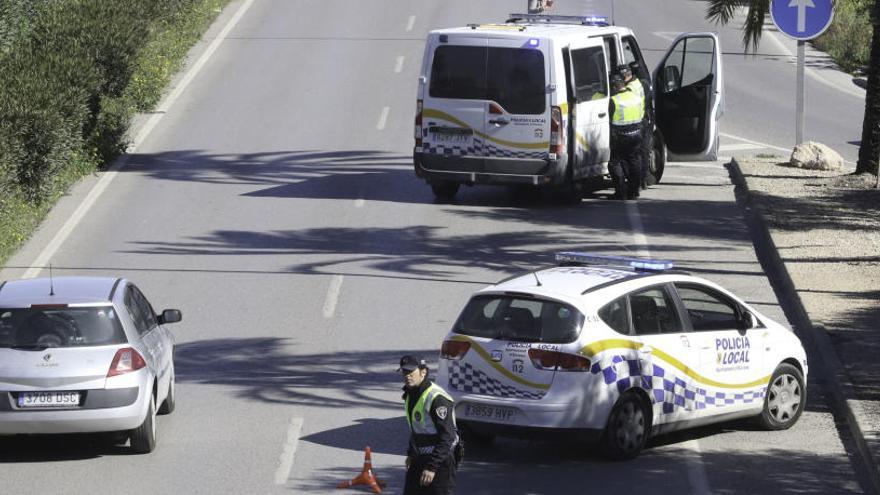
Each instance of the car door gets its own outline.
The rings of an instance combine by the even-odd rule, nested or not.
[[[666,144],[669,159],[681,161],[717,160],[720,117],[723,113],[723,77],[720,41],[714,33],[684,33],[677,37],[654,72],[655,118]]]
[[[667,285],[659,285],[632,292],[628,296],[632,331],[642,345],[638,351],[644,388],[651,394],[656,424],[670,423],[690,418],[699,407],[697,397],[698,388],[697,371],[699,364],[699,355],[695,350],[689,333],[685,331],[673,297]]]
[[[760,407],[763,390],[769,378],[765,372],[763,362],[766,335],[766,329],[756,328],[742,328],[742,310],[736,302],[715,289],[701,284],[675,282],[675,289],[682,306],[686,326],[691,329],[691,339],[700,356],[699,373],[707,379],[706,407],[720,414],[743,408]]]
[[[490,38],[487,54],[487,88],[485,121],[484,125],[486,136],[484,147],[486,158],[486,171],[492,173],[534,173],[536,162],[527,160],[539,160],[538,167],[542,166],[549,149],[550,135],[550,94],[548,89],[550,57],[548,44],[537,38],[531,38],[526,41],[520,37],[508,38],[501,36]]]
[[[445,160],[442,165],[445,170],[468,172],[482,172],[484,168],[484,156],[485,124],[487,108],[486,91],[487,37],[483,35],[444,34],[439,36],[440,41],[430,54],[431,59],[427,66],[430,70],[423,101],[422,126],[424,149],[433,154],[463,158],[459,160]]]
[[[564,52],[568,82],[570,135],[569,150],[574,170],[574,178],[594,176],[604,173],[602,166],[610,160],[610,146],[609,140],[610,128],[607,53],[602,38],[596,37],[578,41],[570,45]]]

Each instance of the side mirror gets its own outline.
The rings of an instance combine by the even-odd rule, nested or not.
[[[669,92],[673,91],[678,88],[680,71],[677,66],[665,66],[663,74],[664,84],[664,91]]]
[[[182,321],[182,314],[180,310],[174,309],[165,309],[162,314],[158,316],[158,322],[161,324],[174,323]]]
[[[756,320],[754,316],[751,312],[744,310],[741,315],[739,322],[739,330],[748,330],[754,328],[757,324]]]

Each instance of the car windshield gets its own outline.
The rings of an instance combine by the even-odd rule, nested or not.
[[[86,307],[0,308],[0,347],[37,348],[77,347],[121,344],[128,341],[113,307],[109,306]]]
[[[453,331],[462,335],[529,342],[564,343],[572,342],[577,338],[584,321],[583,314],[571,306],[557,301],[502,295],[481,295],[471,299],[456,322]]]

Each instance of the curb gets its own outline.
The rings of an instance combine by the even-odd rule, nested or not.
[[[880,467],[867,442],[862,425],[866,423],[850,404],[856,397],[853,385],[847,374],[824,326],[813,324],[799,296],[785,264],[778,252],[772,233],[768,226],[766,210],[752,198],[746,179],[735,157],[732,157],[728,167],[735,187],[741,188],[745,205],[756,229],[756,233],[769,248],[764,256],[759,256],[771,282],[778,287],[793,313],[792,317],[796,332],[805,342],[809,349],[820,358],[820,363],[811,363],[813,367],[821,369],[828,378],[828,392],[832,400],[831,406],[835,416],[845,419],[858,453],[859,459],[870,484],[871,493],[880,494]]]

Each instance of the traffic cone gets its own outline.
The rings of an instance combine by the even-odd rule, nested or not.
[[[383,487],[387,484],[373,475],[371,461],[371,451],[370,447],[366,447],[364,464],[361,473],[350,481],[343,481],[338,484],[336,488],[348,488],[357,485],[366,485],[370,487],[373,492],[377,494],[381,493],[381,487]]]

